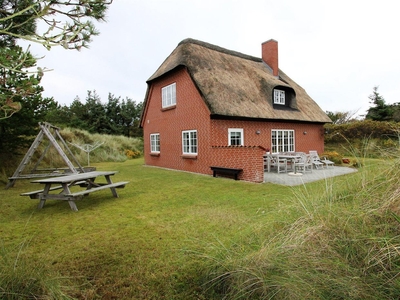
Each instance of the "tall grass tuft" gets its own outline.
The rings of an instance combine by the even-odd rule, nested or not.
[[[7,248],[2,244],[0,248],[0,299],[14,300],[15,299],[63,299],[67,300],[72,298],[67,295],[63,292],[63,288],[60,284],[63,280],[48,273],[43,265],[39,262],[34,262],[26,260],[23,255],[24,248],[28,245],[24,240],[17,249],[13,248]]]
[[[285,226],[273,234],[259,236],[260,243],[250,252],[238,253],[236,247],[220,246],[214,255],[208,257],[209,265],[203,271],[209,275],[205,286],[211,294],[219,294],[222,299],[400,299],[400,159],[388,161],[384,172],[377,172],[373,166],[363,172],[367,175],[355,177],[337,185],[332,182],[327,181],[324,192],[314,193],[313,187],[305,186],[293,189],[292,205],[286,209],[291,211]],[[266,228],[272,224],[265,224]]]

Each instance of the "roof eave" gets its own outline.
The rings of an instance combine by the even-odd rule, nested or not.
[[[221,120],[236,120],[247,121],[268,122],[272,122],[289,123],[287,122],[294,123],[308,123],[321,124],[332,123],[327,121],[307,120],[291,119],[273,118],[261,118],[257,117],[257,118],[242,116],[223,115],[219,114],[210,114],[210,119]]]

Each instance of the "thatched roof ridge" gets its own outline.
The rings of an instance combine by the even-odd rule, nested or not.
[[[187,38],[179,43],[178,46],[185,44],[196,44],[203,47],[226,54],[236,56],[245,59],[252,60],[258,62],[262,62],[262,58],[252,56],[235,51],[226,49],[219,46],[208,43],[194,39],[190,38]]]
[[[189,73],[202,96],[212,115],[261,119],[314,122],[319,122],[323,123],[330,122],[329,118],[321,109],[307,94],[304,90],[286,75],[283,71],[279,70],[279,78],[273,76],[271,68],[259,58],[247,55],[193,39],[186,39],[181,42],[147,81],[150,87],[151,82],[182,66],[186,67]],[[273,90],[278,87],[292,91],[295,98],[291,107],[276,108],[272,103]]]

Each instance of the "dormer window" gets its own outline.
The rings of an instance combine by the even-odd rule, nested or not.
[[[166,108],[177,105],[176,104],[176,83],[172,83],[174,84],[171,84],[162,88],[162,108]]]
[[[285,91],[283,90],[274,89],[274,104],[285,105]]]

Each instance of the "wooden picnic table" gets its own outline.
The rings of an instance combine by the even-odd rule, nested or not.
[[[109,188],[111,191],[113,196],[117,198],[118,196],[116,188],[125,186],[128,182],[125,181],[113,183],[110,177],[118,171],[95,171],[91,172],[87,172],[58,177],[55,177],[31,181],[33,183],[37,183],[45,185],[43,189],[30,192],[22,193],[21,196],[30,196],[31,199],[39,199],[40,201],[38,207],[40,210],[45,204],[46,200],[50,199],[67,201],[73,211],[78,211],[75,201],[81,199],[90,193]],[[71,192],[70,187],[77,186],[83,187],[86,189],[75,192]],[[99,183],[95,182],[97,177],[104,177],[107,183]],[[57,190],[62,190],[58,193],[50,193]]]

